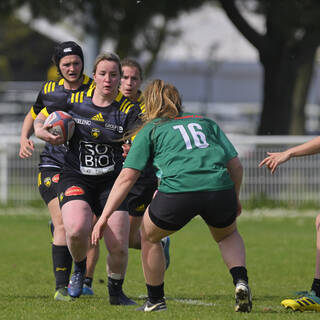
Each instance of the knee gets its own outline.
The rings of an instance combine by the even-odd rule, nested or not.
[[[228,239],[230,237],[237,233],[237,229],[233,230],[231,230],[227,232],[219,234],[220,235],[215,235],[214,238],[217,243],[219,243],[223,241]]]

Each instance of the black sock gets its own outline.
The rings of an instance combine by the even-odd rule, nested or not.
[[[234,267],[229,270],[232,276],[234,285],[236,285],[236,284],[239,280],[243,280],[247,282],[248,284],[248,279],[247,272],[246,268],[244,266],[240,266],[238,267]]]
[[[148,293],[148,298],[151,303],[155,303],[164,298],[164,283],[161,283],[163,284],[157,286],[153,286],[146,284],[147,289]]]
[[[118,295],[122,290],[122,286],[124,281],[124,279],[114,279],[110,277],[108,277],[108,287],[109,295],[112,296]]]
[[[55,276],[56,282],[56,290],[62,287],[64,287],[68,285],[72,266],[72,258],[69,251],[67,246],[57,246],[53,244],[52,245],[52,251],[53,271]]]
[[[87,258],[83,259],[82,261],[78,262],[74,262],[74,272],[78,272],[80,271],[81,273],[85,273],[86,269],[86,262]]]
[[[320,279],[318,279],[314,278],[312,285],[311,290],[315,291],[316,295],[316,296],[320,297]]]
[[[84,284],[85,284],[89,287],[91,288],[92,286],[93,279],[90,277],[86,277],[84,280]]]

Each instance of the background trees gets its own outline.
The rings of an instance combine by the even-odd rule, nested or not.
[[[179,36],[179,30],[171,30],[168,23],[178,17],[181,12],[193,10],[206,2],[220,5],[225,11],[229,18],[247,40],[257,49],[264,72],[263,79],[263,92],[262,111],[257,134],[304,134],[304,128],[305,122],[304,111],[314,68],[316,52],[320,41],[320,2],[316,0],[177,0],[163,0],[159,1],[147,0],[52,0],[48,1],[28,0],[2,0],[0,4],[0,15],[7,17],[12,12],[23,5],[27,5],[32,13],[33,17],[44,17],[52,22],[66,21],[76,29],[81,38],[88,34],[94,38],[95,48],[94,56],[98,53],[103,42],[107,39],[113,42],[115,51],[122,57],[131,56],[138,58],[143,58],[145,72],[149,73],[157,59],[162,45],[168,38]],[[261,33],[252,27],[243,13],[244,8],[262,16],[265,20],[265,31]],[[1,44],[0,49],[0,67],[7,64],[1,57]],[[32,59],[26,56],[26,60],[32,66]],[[14,55],[10,55],[8,59],[12,60]]]
[[[218,0],[230,19],[247,40],[258,50],[261,63],[264,69],[264,93],[262,105],[262,112],[258,132],[261,135],[271,134],[275,135],[294,134],[304,134],[304,109],[314,66],[316,51],[320,41],[320,2],[316,0],[283,0],[279,1],[269,0]],[[238,4],[245,5],[252,10],[263,15],[265,19],[265,33],[261,34],[251,26],[242,14]]]

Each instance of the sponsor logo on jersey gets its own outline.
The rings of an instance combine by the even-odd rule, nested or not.
[[[134,209],[136,210],[134,211],[141,212],[145,211],[145,206],[146,205],[142,204]]]
[[[57,183],[59,182],[60,174],[57,174],[52,177],[52,182]]]
[[[96,121],[104,122],[104,117],[103,119],[102,113],[98,113],[100,114],[97,114],[90,119]]]
[[[51,185],[51,178],[49,177],[45,177],[47,178],[44,178],[44,181],[43,179],[45,186],[49,188]]]
[[[100,129],[96,128],[92,128],[91,132],[91,136],[95,138],[98,138],[99,137],[101,133]]]
[[[123,131],[124,131],[122,126],[118,126],[114,124],[108,123],[106,123],[105,126],[105,128],[113,131],[117,131],[119,133],[123,133]]]
[[[64,195],[67,196],[76,196],[81,195],[85,193],[83,189],[77,186],[73,186],[71,187],[66,190]]]
[[[74,121],[78,124],[86,125],[89,126],[91,125],[91,121],[90,120],[82,119],[74,118]]]

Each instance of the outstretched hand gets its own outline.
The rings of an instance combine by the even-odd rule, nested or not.
[[[30,139],[25,139],[27,138],[20,140],[20,149],[19,154],[20,158],[24,159],[27,158],[31,157],[34,150],[34,144],[32,140]]]
[[[273,153],[267,152],[268,156],[263,160],[260,162],[259,167],[261,167],[264,165],[266,165],[271,172],[273,174],[279,165],[289,160],[290,158],[290,154],[284,151],[285,152],[279,152]]]
[[[123,152],[122,155],[125,159],[126,158],[129,151],[131,147],[131,144],[127,143],[126,143],[122,145]]]
[[[105,229],[107,225],[107,219],[100,217],[94,226],[91,236],[91,241],[92,245],[97,245],[99,241],[103,236]]]

